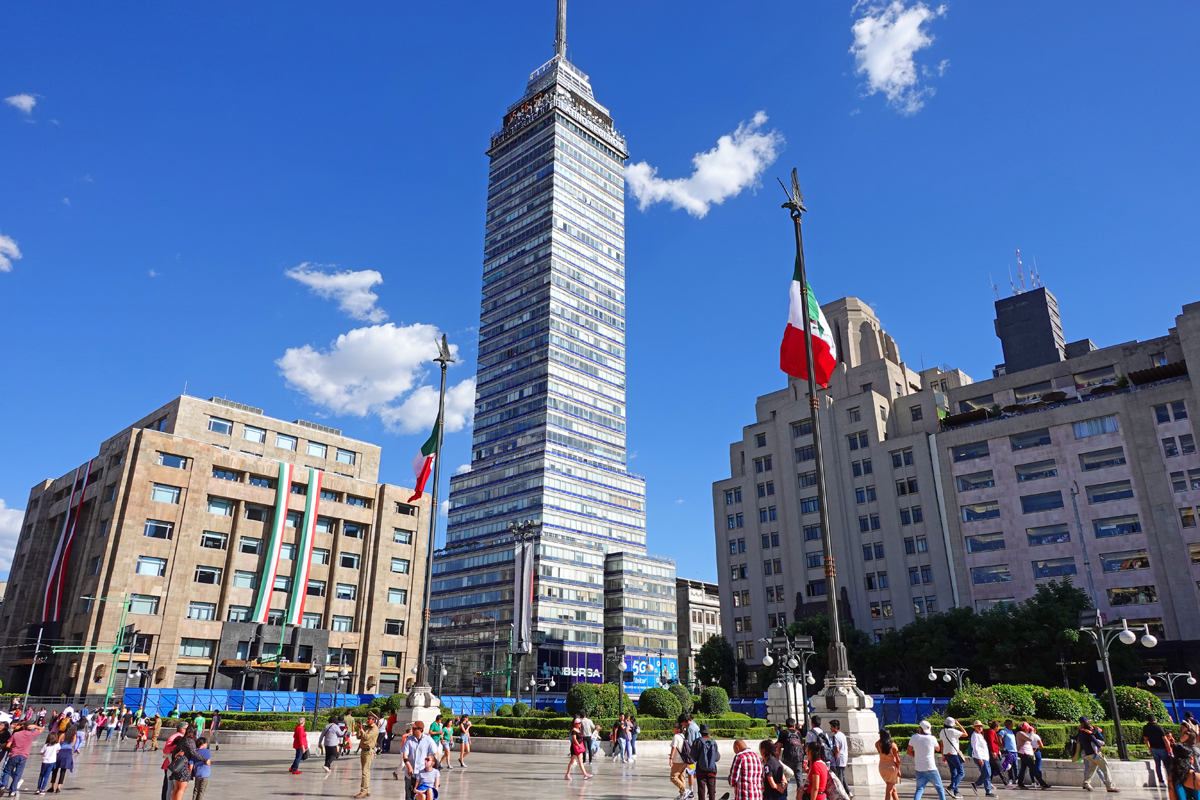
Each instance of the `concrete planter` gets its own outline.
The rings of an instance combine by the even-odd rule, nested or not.
[[[1108,760],[1112,775],[1113,786],[1121,791],[1157,786],[1153,760],[1123,762],[1116,759]],[[1064,759],[1042,759],[1042,775],[1051,786],[1076,787],[1082,786],[1084,766],[1082,762],[1074,762]],[[960,784],[960,793],[979,776],[978,769],[973,760],[967,759],[965,764],[966,776]],[[913,759],[905,754],[901,754],[901,775],[907,779],[915,778]],[[939,756],[937,760],[939,770],[944,782],[949,783],[949,768]],[[1104,786],[1098,775],[1092,779],[1093,788],[1102,791]]]

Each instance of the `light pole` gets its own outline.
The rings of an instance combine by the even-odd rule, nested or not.
[[[766,651],[762,660],[763,667],[771,667],[776,661],[771,655],[772,649],[782,658],[781,674],[787,681],[785,688],[789,709],[788,715],[792,716],[790,709],[792,705],[791,701],[798,684],[800,714],[807,729],[809,717],[806,694],[807,686],[815,685],[815,679],[807,670],[807,662],[815,653],[812,636],[801,636],[791,639],[785,635],[780,635],[770,638],[762,638],[758,641],[765,643]]]
[[[1097,647],[1104,674],[1117,735],[1118,756],[1123,760],[1129,761],[1127,745],[1122,730],[1109,659],[1109,649],[1114,641],[1118,641],[1126,645],[1132,645],[1139,640],[1137,634],[1128,627],[1128,621],[1123,618],[1118,623],[1104,624],[1102,616],[1096,609],[1086,609],[1080,613],[1080,630],[1091,636]],[[1149,648],[1156,646],[1157,638],[1150,634],[1147,624],[1140,639],[1143,646]]]
[[[118,630],[117,641],[112,650],[112,664],[110,670],[110,678],[103,706],[107,708],[114,690],[118,657],[125,644],[123,640],[126,626],[126,619],[131,603],[130,593],[126,592],[122,596],[121,600],[122,606]],[[116,598],[90,596],[85,596],[81,599],[103,602],[114,602]],[[132,641],[130,645],[129,663],[132,668]]]
[[[935,668],[931,667],[928,677],[930,681],[937,681],[939,678],[939,673],[942,680],[948,683],[953,679],[957,681],[957,688],[961,691],[963,687],[963,676],[970,670],[967,668]]]
[[[535,676],[531,676],[529,682],[526,687],[531,693],[531,710],[536,710],[536,695],[539,688],[547,692],[554,688],[556,684],[553,677],[545,678],[539,678]]]
[[[1151,687],[1156,686],[1156,679],[1165,681],[1167,685],[1172,705],[1172,711],[1174,716],[1174,720],[1177,724],[1180,720],[1175,693],[1173,687],[1174,682],[1180,678],[1186,678],[1187,685],[1196,685],[1197,681],[1191,672],[1186,673],[1168,672],[1160,672],[1146,675],[1145,683]]]
[[[623,689],[624,673],[628,668],[624,646],[615,646],[610,654],[606,656],[607,661],[613,664],[616,671],[616,683],[618,687],[619,702],[617,714],[619,715],[624,712],[624,693]]]

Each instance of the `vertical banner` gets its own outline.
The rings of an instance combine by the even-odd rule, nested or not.
[[[512,648],[512,653],[530,653],[532,649],[532,607],[534,552],[534,543],[530,541],[518,541],[514,541],[514,609],[513,613],[514,633]]]
[[[277,573],[283,535],[287,514],[288,500],[290,493],[293,468],[291,464],[279,462],[275,504],[273,517],[271,523],[271,531],[263,571],[257,593],[253,616],[253,621],[261,624],[267,622],[274,582]]]
[[[308,483],[306,504],[297,551],[297,561],[295,566],[292,590],[286,618],[288,624],[301,625],[311,563],[321,486],[322,471],[309,467],[308,472]]]
[[[76,469],[66,513],[64,515],[64,524],[51,564],[51,568],[47,579],[46,592],[43,608],[43,621],[58,621],[60,617],[62,596],[71,549],[87,483],[94,459]]]

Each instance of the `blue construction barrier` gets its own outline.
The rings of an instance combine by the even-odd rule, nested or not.
[[[124,692],[124,705],[133,708],[144,708],[146,715],[166,715],[173,711],[237,711],[314,712],[318,694],[296,692],[195,690],[189,689],[155,689],[127,688]],[[340,694],[321,693],[320,708],[352,707],[370,702],[376,694]]]

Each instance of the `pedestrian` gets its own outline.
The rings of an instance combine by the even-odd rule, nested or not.
[[[999,732],[1000,723],[996,720],[991,720],[985,735],[988,744],[990,757],[989,764],[992,779],[1002,783],[1006,786],[1010,785],[1003,771],[1001,760],[1001,751],[1002,743]]]
[[[628,721],[629,733],[629,761],[636,761],[636,743],[637,737],[640,732],[640,727],[637,723],[635,716],[631,714]]]
[[[0,774],[2,774],[4,764],[9,754],[8,743],[13,733],[12,722],[4,722],[0,721]]]
[[[1040,774],[1042,769],[1043,747],[1043,741],[1038,732],[1036,725],[1030,723],[1032,742],[1034,750],[1036,766]]]
[[[687,789],[686,772],[691,753],[687,748],[687,741],[681,724],[678,720],[675,725],[669,755],[669,775],[671,783],[675,785],[678,790],[678,798],[682,800],[687,797]]]
[[[212,717],[210,729],[209,741],[213,749],[219,751],[219,742],[218,738],[221,724],[221,718],[220,709],[212,711]]]
[[[811,719],[811,727],[805,737],[806,744],[815,742],[821,745],[823,752],[823,758],[828,766],[832,759],[832,744],[827,734],[821,726],[821,717],[814,715]]]
[[[612,742],[612,760],[615,762],[619,757],[623,762],[627,761],[627,741],[628,729],[626,716],[623,712],[615,723],[610,737]]]
[[[162,717],[157,711],[152,720],[151,726],[150,739],[151,751],[157,751],[158,749],[157,742],[161,732],[162,724]]]
[[[342,747],[343,753],[348,755],[350,752],[351,737],[355,730],[355,720],[352,714],[347,710],[343,718],[345,733]],[[361,753],[361,741],[359,748]]]
[[[1016,785],[1019,761],[1018,756],[1017,745],[1013,720],[1007,719],[999,733],[1002,745],[1002,765],[1009,785]]]
[[[431,755],[425,757],[423,768],[416,776],[416,785],[414,789],[414,800],[435,800],[440,790],[440,773],[435,764],[435,757]]]
[[[1175,743],[1172,748],[1173,757],[1169,764],[1168,773],[1170,780],[1170,795],[1173,800],[1194,800],[1200,796],[1200,777],[1193,768],[1191,750],[1188,746],[1181,743]]]
[[[705,724],[700,724],[698,728],[700,736],[692,745],[692,761],[695,765],[697,789],[697,800],[716,800],[716,788],[717,766],[720,759],[720,755],[716,742],[709,738],[709,727]]]
[[[848,760],[848,742],[845,734],[840,731],[840,720],[830,720],[830,737],[832,748],[832,760],[829,766],[845,788],[846,786],[845,771]],[[852,798],[854,794],[847,788],[847,791]]]
[[[38,726],[44,726],[47,716],[47,712],[44,706],[39,708],[37,715],[37,722]]]
[[[55,767],[52,771],[48,791],[52,793],[60,793],[63,783],[68,772],[74,772],[74,751],[72,746],[60,739],[60,746],[56,753]]]
[[[1109,766],[1102,752],[1103,742],[1103,732],[1101,728],[1094,726],[1086,716],[1081,716],[1079,730],[1075,733],[1081,758],[1084,762],[1084,774],[1082,786],[1086,791],[1092,791],[1091,780],[1094,773],[1099,770],[1103,777],[1107,791],[1111,793],[1119,792],[1113,785]]]
[[[383,736],[382,741],[381,753],[389,753],[394,734],[393,729],[397,720],[397,713],[393,710],[387,719]]]
[[[134,749],[136,752],[139,748],[144,751],[147,749],[147,745],[149,738],[149,731],[147,718],[139,717],[136,723],[136,730],[137,732]]]
[[[43,729],[28,722],[18,722],[13,725],[13,733],[8,742],[9,756],[0,779],[0,789],[6,790],[12,795],[16,794],[22,782],[22,775],[34,741]]]
[[[211,773],[211,752],[208,746],[208,739],[200,736],[196,741],[196,754],[192,761],[193,779],[194,779],[193,800],[203,800]]]
[[[757,753],[750,749],[743,740],[739,739],[734,742],[734,757],[728,778],[729,785],[733,787],[735,800],[762,800],[763,778],[763,762]]]
[[[319,742],[324,752],[324,771],[328,774],[331,770],[330,766],[338,756],[343,735],[343,729],[341,721],[335,716],[331,716],[328,723],[321,732]]]
[[[464,713],[461,718],[460,723],[460,748],[458,761],[460,768],[466,769],[466,765],[464,759],[470,752],[470,730],[473,725],[468,715]],[[592,751],[591,750],[591,733],[587,733],[585,742],[586,750],[586,754],[590,763]],[[594,732],[594,724],[592,727]]]
[[[110,741],[118,722],[118,714],[116,710],[110,710],[106,723],[105,741]],[[38,714],[43,716],[44,710]]]
[[[783,764],[778,758],[775,751],[775,743],[770,740],[762,740],[759,745],[759,752],[763,765],[763,777],[762,796],[763,800],[786,800],[788,782]]]
[[[378,722],[375,712],[368,712],[366,723],[358,725],[356,731],[359,742],[359,748],[361,771],[360,792],[354,797],[361,798],[370,796],[370,772],[373,762],[379,733]]]
[[[776,747],[781,762],[789,767],[794,773],[798,774],[802,771],[804,756],[804,738],[796,728],[796,719],[788,717],[785,721],[785,727],[779,731]]]
[[[1167,764],[1169,772],[1170,760],[1170,751],[1166,733],[1154,716],[1150,716],[1142,729],[1143,739],[1154,760],[1157,780],[1160,787],[1166,785],[1163,774],[1163,764]]]
[[[431,737],[425,734],[423,722],[418,720],[411,723],[412,732],[402,746],[402,753],[405,775],[406,797],[412,800],[416,785],[417,776],[424,768],[427,756],[436,759],[436,747]],[[398,772],[394,771],[393,778],[398,779]]]
[[[824,748],[819,741],[810,741],[805,743],[808,760],[808,769],[805,786],[797,798],[808,798],[808,800],[825,800],[829,776],[829,770],[825,758]],[[816,725],[818,718],[813,718]]]
[[[120,740],[122,742],[129,737],[131,730],[134,726],[135,719],[132,710],[126,707],[121,719],[122,725]]]
[[[294,761],[289,770],[291,774],[301,774],[299,767],[302,760],[307,757],[307,750],[308,746],[307,733],[305,727],[305,717],[300,717],[293,731],[293,746],[295,753]]]
[[[38,780],[36,793],[40,795],[44,794],[49,786],[51,774],[55,767],[57,760],[57,754],[60,748],[59,741],[59,735],[57,731],[50,731],[47,735],[46,743],[41,747],[41,767]]]
[[[453,716],[449,719],[444,721],[443,726],[441,740],[441,750],[440,761],[445,761],[445,768],[448,770],[452,769],[450,762],[450,755],[453,745],[453,730],[454,732]]]
[[[188,748],[184,743],[191,741],[194,746],[194,741],[181,736],[175,743],[170,754],[166,756],[168,765],[166,771],[167,775],[171,781],[170,800],[182,800],[184,794],[191,779],[191,760],[189,753],[194,751],[194,748]]]
[[[969,738],[969,747],[972,758],[979,770],[979,777],[971,784],[973,792],[977,795],[979,786],[984,785],[986,797],[995,797],[991,780],[991,753],[989,744],[984,732],[984,726],[981,720],[974,720],[972,727],[972,732]]]
[[[192,724],[195,730],[198,739],[204,732],[206,721],[202,713],[198,713],[193,720]]]
[[[586,745],[582,729],[582,720],[576,716],[573,721],[569,736],[570,741],[569,748],[569,760],[564,778],[569,781],[572,777],[571,772],[573,766],[577,763],[585,779],[590,779],[591,775],[583,764],[583,757]]]
[[[931,734],[931,724],[926,720],[921,720],[919,732],[911,737],[906,751],[914,760],[914,765],[916,788],[913,800],[921,800],[926,785],[932,784],[938,795],[939,800],[946,800],[944,787],[937,767],[935,755],[940,749],[940,741]]]
[[[164,773],[161,794],[161,800],[167,800],[171,793],[171,776],[172,754],[179,740],[184,737],[187,727],[185,723],[179,722],[175,732],[169,736],[163,746],[164,760],[161,768]]]
[[[690,757],[694,743],[700,738],[698,725],[695,722],[692,714],[687,714],[684,732],[687,744],[687,748],[689,756],[688,761],[688,765],[685,771],[687,778],[688,789],[687,794],[689,798],[695,798],[695,763]]]
[[[1045,781],[1038,766],[1035,754],[1033,728],[1027,723],[1023,723],[1016,734],[1017,754],[1020,764],[1018,779],[1018,788],[1026,789],[1025,777],[1028,773],[1031,782],[1035,782],[1043,789],[1049,788],[1049,784]]]
[[[897,787],[901,779],[901,764],[898,747],[887,728],[881,728],[876,745],[879,756],[878,771],[885,784],[885,793],[884,800],[899,800]]]
[[[966,730],[952,717],[946,717],[939,735],[942,755],[949,769],[950,777],[949,794],[955,798],[960,798],[959,786],[965,775],[965,769],[960,740],[967,735]]]
[[[596,741],[597,737],[597,730],[594,722],[586,712],[582,714],[581,721],[581,731],[585,738],[585,761],[590,765],[593,761],[593,756],[598,746]]]

